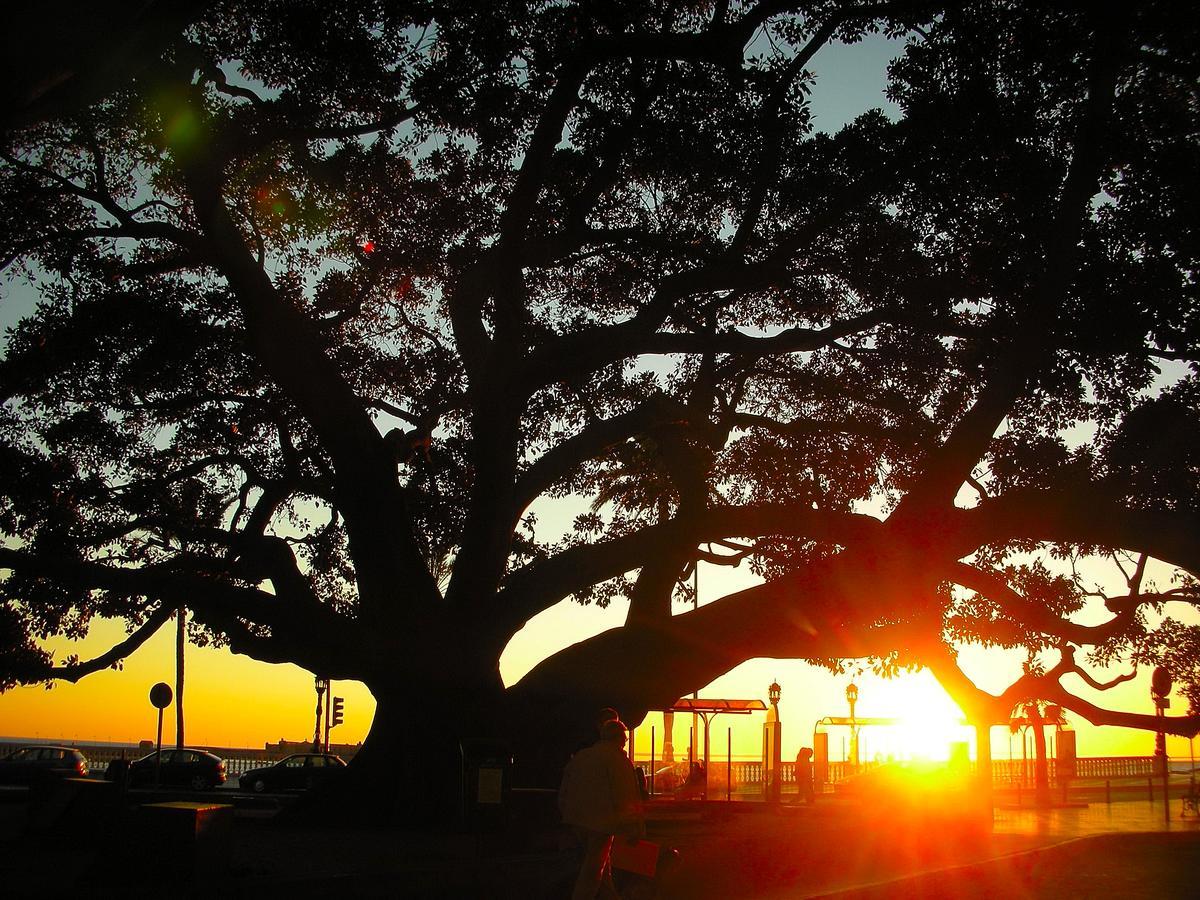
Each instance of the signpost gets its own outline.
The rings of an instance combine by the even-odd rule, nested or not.
[[[152,686],[149,693],[150,702],[158,711],[155,772],[155,788],[157,789],[160,785],[163,710],[171,704],[173,697],[172,690],[168,684],[160,682]]]

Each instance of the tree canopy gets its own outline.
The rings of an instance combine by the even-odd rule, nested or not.
[[[1197,296],[1200,38],[1195,17],[1176,3],[1130,3],[1117,15],[1079,3],[621,2],[224,2],[207,4],[97,98],[6,119],[0,175],[0,254],[11,277],[37,286],[38,307],[11,327],[1,367],[0,672],[4,684],[79,677],[123,659],[186,604],[196,640],[369,685],[380,705],[361,766],[398,742],[407,716],[441,722],[446,739],[613,704],[634,721],[756,655],[930,666],[971,717],[987,721],[1028,697],[1058,702],[1096,722],[1151,727],[1153,718],[1099,708],[1062,687],[1081,650],[1100,663],[1171,663],[1196,701],[1198,627],[1160,612],[1168,602],[1200,602],[1200,300]],[[897,41],[886,92],[901,112],[868,111],[832,135],[812,127],[813,57],[828,45],[882,33]],[[570,597],[586,603],[628,599],[626,625],[555,654],[506,691],[497,671],[504,645],[532,616]],[[955,646],[974,641],[1029,649],[1029,671],[1001,698],[978,691],[956,666]],[[1059,564],[1104,555],[1127,560],[1127,593],[1106,598],[1107,621],[1080,618],[1088,590]],[[763,583],[688,612],[677,603],[696,562],[748,565]],[[128,620],[130,639],[96,660],[51,660],[38,639],[82,633],[96,615]],[[580,512],[567,534],[549,533],[536,516],[543,498],[573,498]],[[464,698],[455,712],[413,709],[412,690]],[[1144,578],[1150,560],[1175,575],[1157,589]],[[1189,715],[1168,720],[1175,734],[1196,730]]]

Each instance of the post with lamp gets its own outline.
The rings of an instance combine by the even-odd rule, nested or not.
[[[1164,666],[1158,666],[1153,671],[1151,681],[1151,694],[1155,707],[1156,727],[1155,764],[1161,773],[1163,789],[1165,820],[1169,823],[1170,819],[1169,788],[1169,770],[1166,746],[1165,724],[1164,720],[1166,712],[1170,705],[1169,695],[1173,686],[1173,681],[1170,671]]]
[[[763,754],[764,788],[765,799],[769,802],[779,802],[781,798],[782,779],[781,728],[778,706],[781,695],[781,689],[777,681],[773,681],[768,689],[769,706],[763,728]]]
[[[850,746],[851,771],[857,773],[859,766],[859,748],[858,744],[859,730],[856,719],[856,706],[859,690],[852,681],[847,687],[845,693],[849,708],[850,728],[851,733]]]
[[[316,722],[312,747],[312,752],[317,753],[322,752],[323,698],[328,686],[327,680],[317,676],[315,679],[315,689],[317,697],[315,710]]]

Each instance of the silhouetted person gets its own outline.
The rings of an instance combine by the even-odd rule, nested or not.
[[[812,763],[813,750],[803,746],[798,752],[795,763],[795,775],[799,796],[806,804],[812,804],[815,799]]]
[[[571,900],[594,900],[597,896],[617,897],[612,881],[610,859],[614,836],[619,835],[635,840],[645,835],[645,829],[641,801],[633,766],[624,750],[627,739],[627,727],[618,719],[608,719],[600,727],[600,738],[593,745],[577,752],[566,767],[558,796],[559,808],[564,822],[573,828],[582,846],[583,857]]]
[[[578,728],[572,729],[572,736],[570,744],[572,757],[581,750],[594,744],[604,723],[613,720],[621,720],[618,711],[611,707],[604,707],[597,711],[590,728],[584,728],[581,723]]]

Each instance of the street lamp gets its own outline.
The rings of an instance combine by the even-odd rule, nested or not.
[[[781,687],[774,679],[768,688],[768,697],[771,705],[767,713],[764,725],[764,742],[763,751],[766,798],[772,802],[779,802],[781,797],[782,783],[781,730],[778,706],[781,695]]]
[[[315,712],[316,720],[312,752],[316,753],[321,752],[322,747],[321,732],[323,709],[323,698],[328,686],[328,681],[318,676],[314,678],[317,697]]]
[[[851,758],[852,770],[856,772],[859,766],[858,729],[856,722],[856,705],[859,689],[852,681],[847,687],[845,692],[849,707],[850,714],[851,744]]]
[[[1151,693],[1155,706],[1156,732],[1155,760],[1162,773],[1164,805],[1166,820],[1170,821],[1169,786],[1169,775],[1164,724],[1165,714],[1170,705],[1169,696],[1173,686],[1173,680],[1169,669],[1164,666],[1159,666],[1154,669],[1151,679]]]

